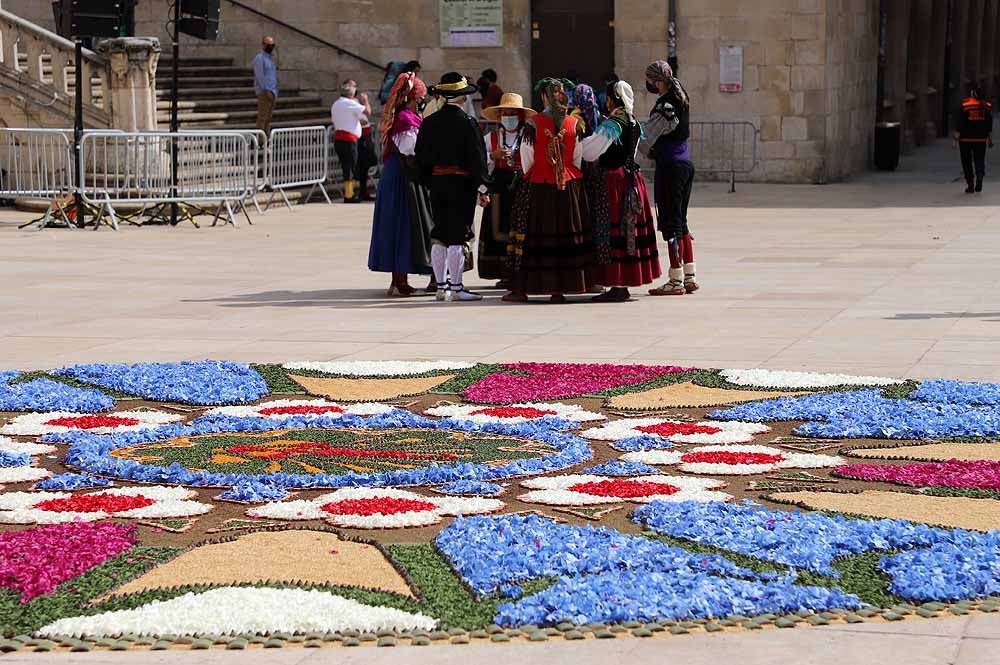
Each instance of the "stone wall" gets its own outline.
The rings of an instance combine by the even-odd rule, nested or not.
[[[844,177],[866,167],[873,128],[876,78],[877,14],[869,0],[772,0],[754,3],[728,0],[700,0],[679,3],[677,22],[680,76],[692,99],[692,120],[750,121],[760,130],[759,165],[749,179],[776,182],[823,182]],[[651,60],[666,58],[667,3],[657,3],[651,11],[643,0],[617,0],[616,30],[618,73],[640,91],[643,85],[643,70]],[[744,59],[743,93],[725,93],[719,91],[719,50],[721,46],[742,46]],[[637,98],[637,109],[650,108],[654,99],[643,91]]]
[[[437,0],[242,0],[248,5],[377,63],[382,67],[391,60],[419,60],[424,68],[421,76],[429,83],[436,82],[445,71],[456,70],[477,78],[482,70],[491,67],[501,73],[501,87],[527,91],[530,84],[530,0],[505,0],[504,47],[487,49],[442,49],[440,43]],[[364,89],[375,91],[382,81],[382,71],[267,21],[226,1],[222,0],[221,30],[218,42],[207,42],[181,35],[182,56],[232,57],[237,65],[248,66],[257,51],[264,34],[273,34],[278,42],[276,54],[282,86],[321,94],[328,102],[336,98],[341,81],[348,77],[356,78]],[[170,58],[170,40],[165,27],[169,0],[142,0],[137,9],[137,35],[159,37],[163,46],[163,58]],[[52,30],[53,24],[49,2],[40,0],[2,0],[4,8]]]

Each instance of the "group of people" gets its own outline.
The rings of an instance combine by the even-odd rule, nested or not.
[[[444,301],[475,301],[483,297],[466,289],[464,273],[473,268],[472,242],[477,205],[483,207],[478,256],[480,276],[507,290],[504,302],[526,302],[531,296],[547,296],[551,302],[565,302],[567,295],[593,293],[596,302],[621,302],[631,300],[630,288],[652,284],[662,276],[656,236],[657,228],[666,240],[670,263],[667,282],[648,291],[652,295],[686,295],[699,290],[687,217],[694,170],[687,147],[690,100],[666,61],[653,62],[646,70],[646,88],[659,97],[646,123],[635,116],[633,88],[626,81],[610,81],[600,95],[607,101],[602,108],[592,87],[554,78],[541,79],[535,87],[544,107],[539,113],[525,105],[520,94],[504,93],[483,111],[484,118],[499,125],[484,137],[477,119],[465,111],[471,95],[483,87],[452,71],[429,89],[413,71],[399,74],[382,111],[381,134],[385,161],[378,188],[368,266],[371,271],[391,273],[390,296],[411,296],[417,291],[408,281],[409,274],[432,276],[426,290]],[[639,150],[656,163],[652,201],[636,158]],[[439,109],[426,117],[422,114],[430,95],[442,101]]]

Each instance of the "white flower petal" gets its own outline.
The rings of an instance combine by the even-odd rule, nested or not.
[[[652,450],[648,451],[638,451],[625,454],[620,458],[624,461],[631,462],[639,462],[651,465],[673,465],[679,463],[683,453],[669,450]]]
[[[246,513],[249,517],[268,519],[295,520],[302,520],[325,519],[330,515],[319,508],[323,504],[308,500],[294,500],[292,501],[270,503],[248,509]]]
[[[159,501],[147,507],[114,513],[114,517],[121,518],[145,519],[160,518],[184,517],[204,514],[212,510],[212,505],[193,501],[169,501]]]
[[[735,421],[710,421],[694,423],[683,423],[665,418],[626,418],[609,422],[603,426],[583,431],[582,436],[593,440],[616,441],[633,437],[648,436],[664,438],[675,443],[694,444],[719,444],[749,442],[756,435],[771,430],[767,425]],[[642,431],[638,428],[647,427],[670,423],[685,425],[692,424],[717,430],[713,433],[680,433],[664,436]]]
[[[418,527],[434,525],[441,521],[441,512],[434,510],[426,511],[412,511],[387,515],[378,514],[368,515],[339,514],[333,515],[327,515],[327,522],[333,525],[346,528],[367,529],[385,529]]]
[[[34,481],[48,478],[51,474],[49,471],[43,468],[27,466],[20,466],[18,467],[0,467],[0,484],[5,483],[14,483]]]
[[[292,418],[337,418],[345,415],[368,416],[389,413],[398,408],[390,405],[375,403],[342,404],[321,399],[282,399],[265,402],[257,405],[219,407],[207,411],[205,415],[225,415],[237,417],[252,417],[269,418],[277,420],[284,420]],[[296,407],[327,407],[341,409],[343,413],[334,411],[313,414],[279,413],[261,413],[271,409],[292,409]]]
[[[904,380],[884,377],[837,374],[827,374],[791,371],[774,371],[762,369],[728,369],[721,372],[721,376],[731,383],[738,385],[766,388],[823,388],[852,385],[863,386],[882,386],[902,384]]]
[[[480,405],[455,404],[429,408],[425,411],[425,415],[482,423],[519,424],[540,419],[547,416],[580,423],[607,420],[605,415],[588,411],[577,405],[557,403],[520,403],[498,407],[492,407]],[[512,416],[502,416],[489,413],[479,413],[484,411],[489,412],[499,409],[533,409],[544,412],[552,412],[542,416],[529,417],[524,415]]]
[[[41,628],[38,633],[45,636],[60,635],[102,637],[131,633],[141,635],[165,635],[226,634],[279,632],[298,633],[355,630],[372,633],[382,630],[434,630],[437,621],[427,616],[383,607],[374,607],[316,590],[223,587],[198,594],[191,593],[164,602],[152,602],[135,609],[58,620]]]
[[[551,489],[531,491],[519,496],[518,500],[527,503],[566,506],[576,506],[599,505],[617,503],[623,503],[623,499],[616,497],[605,497],[567,490]]]
[[[37,443],[16,441],[6,437],[0,437],[0,452],[17,453],[35,456],[53,453],[57,450],[56,446]]]
[[[472,497],[437,497],[428,501],[438,505],[438,511],[445,515],[470,515],[491,513],[502,509],[506,505],[502,501],[490,498]]]
[[[118,412],[91,414],[64,412],[28,413],[17,416],[0,429],[0,433],[13,435],[36,436],[51,433],[62,433],[74,431],[84,431],[95,434],[106,434],[114,432],[136,431],[153,428],[183,420],[183,415],[152,410],[130,410]],[[86,429],[61,425],[53,425],[47,424],[51,421],[63,418],[85,418],[88,417],[119,417],[138,421],[138,424]]]

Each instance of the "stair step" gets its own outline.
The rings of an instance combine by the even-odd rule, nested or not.
[[[212,77],[178,78],[178,86],[181,88],[214,88],[218,86],[237,87],[248,87],[252,88],[254,84],[254,80],[252,76],[236,76],[232,77]]]
[[[240,120],[183,123],[182,129],[192,129],[241,130],[251,130],[256,128],[256,119],[239,119]],[[277,129],[312,126],[330,126],[330,118],[317,119],[287,120],[276,118],[272,121],[272,129]]]
[[[248,86],[208,88],[188,88],[180,87],[178,93],[179,99],[213,99],[220,98],[224,99],[243,98],[256,98],[253,85]],[[161,100],[170,98],[171,91],[169,85],[165,86],[159,85],[157,89],[157,95]],[[284,95],[293,95],[298,91],[287,91]]]
[[[187,66],[198,67],[232,66],[234,59],[223,57],[183,56],[179,59],[179,66],[183,68]],[[171,68],[173,60],[172,57],[167,56],[160,58],[158,68]]]
[[[191,112],[179,113],[179,119],[183,122],[199,122],[251,120],[256,121],[256,110],[245,111],[210,113],[203,113]],[[280,109],[276,108],[272,116],[276,119],[293,119],[303,118],[324,120],[328,125],[330,121],[329,111],[321,107],[308,107],[304,108]],[[169,113],[159,111],[157,115],[158,121],[169,122]]]
[[[226,66],[220,67],[182,67],[179,71],[179,78],[206,77],[228,77],[232,76],[243,77],[252,77],[253,73],[252,69],[246,67]],[[156,76],[158,81],[164,79],[170,79],[172,76],[172,68],[168,68],[158,67]]]
[[[182,95],[178,103],[178,107],[181,112],[207,113],[234,112],[244,110],[251,110],[256,111],[257,99],[252,96],[243,96],[239,98],[215,99],[208,99],[186,98]],[[316,108],[322,106],[322,99],[317,96],[310,95],[306,96],[280,97],[275,110],[299,108]],[[161,112],[168,112],[171,107],[170,99],[160,99],[157,103],[157,110]]]

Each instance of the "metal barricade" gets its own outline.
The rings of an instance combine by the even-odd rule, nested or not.
[[[0,182],[0,197],[22,197],[51,198],[71,194],[74,187],[72,145],[72,131],[55,129],[36,129],[0,128]]]
[[[697,172],[702,173],[728,174],[730,178],[730,192],[735,192],[736,175],[750,173],[757,166],[757,150],[759,130],[752,122],[727,122],[705,121],[690,123],[689,149]]]
[[[250,199],[259,214],[263,214],[258,195],[267,188],[269,153],[267,146],[267,134],[262,130],[231,130],[246,136],[250,142],[251,190]],[[181,130],[181,133],[192,134],[210,135],[214,133],[210,130]],[[248,221],[252,226],[252,220],[247,216]]]
[[[21,228],[39,223],[39,230],[46,228],[57,214],[60,218],[59,222],[69,228],[75,228],[60,200],[67,200],[74,190],[74,164],[72,148],[72,130],[52,129],[0,128],[0,198],[27,197],[45,199],[52,202],[43,217],[24,224]]]
[[[228,222],[235,225],[232,202],[241,202],[252,196],[254,188],[252,142],[246,133],[231,131],[209,132],[151,132],[125,133],[110,131],[93,131],[85,133],[81,142],[81,170],[78,189],[84,202],[99,208],[100,213],[107,212],[113,226],[117,228],[115,205],[138,204],[143,205],[217,203],[216,222],[224,207],[228,215]],[[177,150],[176,186],[172,172],[172,153]]]
[[[329,204],[333,204],[326,191],[325,186],[329,171],[329,157],[331,150],[331,143],[326,126],[313,126],[301,128],[275,129],[271,133],[269,144],[268,183],[272,188],[280,193],[290,210],[291,204],[284,189],[312,186],[302,201],[307,203],[317,188]]]

